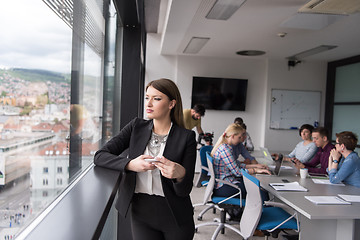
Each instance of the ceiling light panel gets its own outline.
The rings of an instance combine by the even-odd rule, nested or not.
[[[347,17],[348,16],[342,15],[331,15],[325,14],[297,13],[286,20],[280,25],[281,27],[290,28],[305,29],[314,30],[318,30],[323,29],[332,24]]]
[[[241,6],[246,0],[217,0],[214,4],[213,6],[206,16],[207,19],[224,20],[228,20]]]
[[[183,52],[184,53],[188,53],[195,54],[199,52],[203,47],[210,39],[211,38],[197,37],[192,37],[192,38],[187,45]]]
[[[358,0],[310,0],[309,2],[299,9],[299,12],[313,13],[330,14],[342,14],[346,15],[355,13],[360,11],[360,1]]]
[[[306,57],[320,53],[325,51],[330,50],[337,47],[338,46],[328,45],[323,45],[316,47],[299,53],[292,56],[288,57],[289,60],[300,60]]]

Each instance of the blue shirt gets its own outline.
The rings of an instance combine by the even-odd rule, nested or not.
[[[233,155],[236,161],[238,159],[239,155],[241,155],[246,159],[254,160],[255,158],[252,156],[250,154],[246,148],[242,143],[239,143],[239,144],[232,146],[233,151]]]
[[[329,179],[331,183],[338,183],[343,182],[346,184],[352,185],[356,187],[360,187],[360,159],[357,153],[357,152],[352,151],[346,158],[342,157],[339,162],[338,169],[331,169],[329,172],[327,168],[327,170],[329,174]]]

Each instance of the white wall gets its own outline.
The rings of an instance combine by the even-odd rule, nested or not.
[[[301,139],[298,133],[298,130],[274,130],[269,128],[270,122],[271,89],[305,90],[322,91],[321,110],[319,122],[320,126],[323,126],[324,122],[325,97],[326,89],[326,81],[327,63],[323,62],[307,62],[305,61],[297,65],[289,70],[287,64],[287,60],[279,61],[273,60],[269,62],[269,69],[267,74],[268,80],[266,111],[265,142],[265,146],[271,150],[276,150],[284,152],[291,151]]]
[[[166,56],[160,55],[160,50],[161,34],[147,34],[146,62],[145,85],[150,81],[155,79],[164,78],[175,79],[176,63],[176,57],[172,56]]]
[[[248,79],[248,87],[246,105],[246,111],[225,111],[207,110],[205,116],[202,120],[202,127],[204,131],[214,132],[215,136],[215,140],[222,134],[227,126],[232,123],[236,117],[242,117],[248,128],[248,130],[256,147],[260,144],[262,132],[260,126],[264,125],[263,118],[258,116],[265,115],[265,97],[266,91],[265,84],[265,66],[266,64],[264,60],[251,60],[229,59],[212,58],[185,56],[178,56],[178,62],[176,80],[179,86],[182,95],[184,108],[190,108],[191,102],[192,76],[233,78]]]
[[[266,62],[263,60],[256,60],[226,59],[186,56],[179,56],[175,58],[171,56],[159,56],[160,36],[153,34],[148,34],[147,56],[146,69],[146,82],[163,77],[170,78],[176,82],[182,95],[183,105],[184,108],[191,108],[191,100],[192,77],[196,76],[234,78],[248,79],[248,89],[247,96],[246,111],[223,111],[207,110],[202,120],[202,127],[205,132],[214,132],[215,136],[215,140],[220,136],[228,125],[237,117],[242,117],[247,125],[247,126],[255,145],[258,146],[263,139],[263,127],[265,124],[264,120],[265,112],[265,108],[266,82]]]
[[[223,111],[207,110],[205,116],[202,120],[202,126],[203,130],[209,132],[214,131],[216,141],[225,129],[228,124],[232,123],[235,117],[243,117],[256,149],[260,146],[265,146],[272,150],[290,151],[298,143],[300,139],[297,131],[291,130],[269,130],[270,114],[270,97],[272,88],[283,89],[310,90],[317,90],[322,91],[322,98],[323,98],[320,124],[323,123],[325,95],[326,71],[327,63],[314,63],[306,62],[299,64],[294,68],[289,71],[286,60],[274,60],[268,61],[248,58],[230,59],[212,58],[192,56],[166,56],[160,55],[160,35],[154,34],[148,34],[147,45],[146,74],[146,82],[163,77],[170,78],[176,82],[181,92],[184,108],[190,108],[191,102],[192,76],[216,77],[248,79],[248,86],[246,107],[246,111]]]

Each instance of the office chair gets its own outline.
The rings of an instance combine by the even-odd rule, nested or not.
[[[226,181],[220,179],[216,179],[213,166],[213,158],[211,157],[209,152],[206,152],[208,170],[210,174],[210,178],[204,194],[204,203],[212,203],[216,209],[220,210],[220,218],[212,222],[207,222],[199,224],[195,226],[196,233],[200,227],[205,226],[217,226],[212,239],[216,239],[216,237],[221,230],[222,234],[228,226],[232,226],[226,222],[226,214],[229,209],[238,208],[242,208],[245,202],[241,197],[241,189],[236,185]],[[213,195],[213,190],[216,182],[221,182],[224,184],[230,185],[238,190],[238,192],[232,196],[228,197],[219,197]],[[236,198],[239,194],[240,198]]]
[[[211,152],[213,147],[212,145],[204,145],[206,146],[202,146],[199,151],[201,163],[201,171],[195,185],[197,187],[205,186],[207,183],[209,179],[208,172],[208,166],[206,156],[206,152]]]
[[[229,225],[226,227],[241,235],[245,239],[247,239],[253,235],[255,229],[261,230],[265,235],[265,240],[272,233],[272,237],[276,238],[281,230],[288,229],[292,229],[298,232],[299,230],[299,224],[296,211],[291,210],[295,213],[291,215],[283,209],[284,207],[292,210],[284,204],[275,202],[265,202],[265,205],[270,207],[263,208],[263,204],[260,192],[260,184],[259,180],[252,176],[242,169],[242,173],[247,193],[246,201],[239,228]],[[216,238],[213,234],[212,240]]]
[[[206,145],[202,147],[201,147],[199,152],[200,156],[201,164],[201,171],[198,179],[196,185],[198,187],[207,185],[209,181],[208,170],[208,166],[206,156],[206,152],[211,152],[211,151],[213,147],[212,145]],[[207,207],[202,210],[199,214],[197,218],[200,222],[201,221],[203,216],[208,210],[213,209],[213,213],[217,213],[216,212],[215,204],[211,202],[208,202],[208,200],[204,200],[200,203],[193,204],[193,207],[202,206],[206,205]]]

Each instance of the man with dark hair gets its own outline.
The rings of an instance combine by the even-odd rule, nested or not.
[[[256,157],[251,156],[246,147],[243,143],[246,141],[247,137],[247,132],[243,132],[245,133],[241,136],[241,142],[236,145],[232,146],[233,151],[233,155],[235,159],[239,159],[237,158],[241,155],[244,159],[244,163],[247,164],[258,164],[258,163],[255,158]],[[241,126],[242,128],[246,130],[246,125],[243,123],[240,124],[236,122],[233,122]]]
[[[246,131],[246,137],[242,144],[245,146],[246,150],[251,151],[255,150],[254,149],[254,146],[252,142],[252,140],[248,132]],[[237,117],[236,119],[235,117],[234,123],[241,125],[245,130],[247,129],[247,128],[241,117]]]
[[[240,124],[244,123],[242,118],[241,117],[237,117],[234,119],[234,123]]]
[[[319,128],[315,128],[312,132],[312,135],[313,141],[318,148],[318,150],[316,154],[310,162],[306,163],[302,163],[298,160],[294,160],[296,168],[300,169],[303,168],[307,168],[309,173],[326,174],[326,170],[328,166],[328,161],[330,153],[330,152],[335,146],[329,142],[328,131],[326,128],[322,127],[317,127]],[[320,168],[316,166],[320,164]]]
[[[203,131],[201,127],[201,116],[202,118],[205,114],[205,108],[203,105],[199,104],[195,104],[192,109],[184,109],[183,111],[185,128],[190,130],[196,127],[198,134],[203,134]]]

